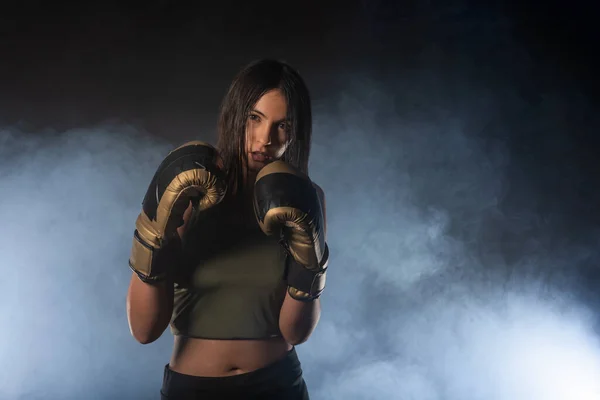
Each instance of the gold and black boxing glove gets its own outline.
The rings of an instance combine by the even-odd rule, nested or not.
[[[219,203],[226,193],[226,186],[222,171],[222,162],[216,149],[209,144],[199,141],[191,141],[170,152],[160,165],[149,186],[142,204],[142,211],[137,218],[129,264],[130,268],[145,282],[150,283],[162,281],[167,277],[169,262],[164,260],[163,252],[169,252],[169,243],[177,238],[177,228],[183,224],[183,216],[191,201],[194,205],[195,211],[201,212]]]
[[[267,235],[280,235],[281,243],[289,253],[286,275],[289,293],[292,298],[302,301],[310,301],[319,297],[324,290],[329,253],[324,234],[324,218],[322,201],[310,179],[304,174],[283,161],[275,161],[262,168],[256,179],[254,187],[254,210],[261,229]]]

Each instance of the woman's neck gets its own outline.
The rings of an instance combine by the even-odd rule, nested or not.
[[[255,179],[257,174],[253,173],[249,174],[244,171],[241,181],[233,187],[229,194],[235,198],[246,201],[251,199],[253,194],[254,184]]]
[[[245,188],[247,186],[253,186],[255,180],[257,175],[258,175],[258,171],[250,170],[247,168],[243,168],[242,171],[242,175]]]

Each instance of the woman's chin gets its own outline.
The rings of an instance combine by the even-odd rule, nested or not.
[[[251,160],[249,160],[248,167],[248,169],[252,172],[257,172],[261,170],[264,166],[268,164],[268,162],[262,162]]]

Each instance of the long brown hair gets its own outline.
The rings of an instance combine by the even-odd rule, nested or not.
[[[303,79],[296,70],[284,62],[267,59],[263,59],[251,63],[242,69],[235,77],[221,105],[218,123],[218,139],[217,146],[223,159],[229,187],[228,194],[239,193],[242,184],[243,168],[247,164],[246,143],[246,133],[247,119],[250,111],[263,95],[270,90],[277,89],[281,90],[287,101],[287,117],[290,122],[289,137],[289,145],[283,155],[282,160],[292,165],[307,174],[312,132],[312,115],[309,91]]]

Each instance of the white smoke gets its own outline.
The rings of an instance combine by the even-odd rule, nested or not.
[[[411,68],[400,69],[388,79],[371,78],[372,74],[345,73],[337,76],[347,90],[315,101],[315,132],[310,176],[326,191],[331,260],[320,325],[307,343],[297,347],[312,399],[487,400],[588,400],[600,398],[600,350],[591,305],[580,300],[575,270],[597,254],[597,235],[581,241],[562,227],[560,214],[543,214],[538,208],[546,200],[504,138],[543,129],[548,140],[541,144],[557,150],[567,145],[564,133],[570,127],[562,113],[586,109],[557,93],[547,93],[537,109],[511,84],[518,68],[526,71],[531,61],[519,51],[504,56],[513,68],[500,78],[475,61],[445,54],[443,45],[425,46]],[[157,343],[141,346],[130,336],[125,315],[125,295],[131,272],[127,266],[133,228],[147,186],[162,157],[177,144],[160,141],[129,126],[112,125],[27,136],[13,127],[0,130],[0,278],[0,360],[0,399],[157,399],[164,365],[169,361],[172,338],[168,330]]]

